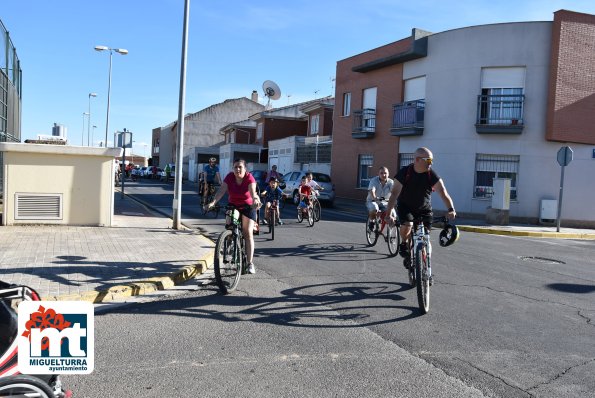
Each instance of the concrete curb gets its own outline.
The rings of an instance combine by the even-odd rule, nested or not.
[[[49,301],[85,301],[95,303],[102,303],[116,301],[125,298],[147,294],[153,292],[167,289],[187,281],[198,275],[205,273],[214,260],[214,254],[212,251],[206,258],[202,259],[195,265],[191,266],[187,266],[176,272],[162,277],[156,277],[120,285],[113,286],[107,290],[99,291],[90,291],[74,294],[45,297],[41,299]]]
[[[211,269],[214,261],[214,252],[210,252],[207,256],[194,265],[185,267],[178,271],[161,277],[156,277],[120,285],[113,286],[105,290],[96,290],[73,294],[44,297],[41,299],[49,301],[85,301],[95,303],[102,303],[116,301],[130,297],[144,295],[152,292],[164,290],[188,281],[198,275],[205,273],[209,267]],[[125,193],[126,197],[135,201],[151,211],[171,219],[170,215],[153,208],[149,204]],[[183,229],[190,230],[188,226],[182,224]]]
[[[575,233],[553,232],[541,231],[543,232],[508,230],[498,229],[487,227],[483,227],[463,225],[457,225],[458,229],[462,231],[478,233],[492,234],[508,236],[533,237],[542,238],[572,239],[595,240],[595,234],[585,233]]]

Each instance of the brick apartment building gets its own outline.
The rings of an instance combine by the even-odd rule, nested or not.
[[[509,23],[474,26],[434,33],[413,29],[412,36],[337,62],[332,164],[332,175],[339,197],[364,199],[369,178],[375,176],[379,166],[388,166],[393,175],[400,166],[409,164],[416,147],[427,146],[434,152],[434,168],[444,180],[460,214],[482,217],[493,203],[494,179],[510,179],[509,206],[511,219],[534,222],[552,218],[543,205],[559,199],[560,167],[556,160],[557,151],[566,144],[574,150],[574,159],[565,169],[565,190],[562,211],[562,225],[595,225],[595,185],[589,180],[595,169],[595,16],[566,10],[554,12],[554,21]],[[437,210],[445,208],[440,199],[436,196],[432,202]]]

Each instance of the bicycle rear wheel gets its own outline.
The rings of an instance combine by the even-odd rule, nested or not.
[[[241,276],[243,265],[243,258],[240,240],[238,236],[234,236],[231,230],[225,230],[219,237],[216,244],[214,262],[214,268],[216,281],[220,291],[224,294],[228,294],[234,291],[237,287]]]
[[[320,221],[321,213],[321,206],[319,201],[317,200],[315,200],[313,204],[313,211],[314,221],[316,222]]]
[[[374,229],[370,229],[370,222],[374,222],[375,224],[375,218],[371,218],[369,215],[366,221],[366,239],[368,243],[370,246],[374,246],[376,244],[378,237],[378,235]]]
[[[415,265],[417,293],[419,308],[422,314],[426,314],[430,308],[430,289],[429,280],[428,263],[429,261],[425,244],[419,244],[416,249],[415,256]]]
[[[46,383],[37,377],[25,375],[17,375],[15,376],[9,376],[0,378],[0,397],[26,397],[53,398],[56,397],[51,387]]]
[[[399,229],[397,227],[395,223],[391,226],[387,224],[387,239],[388,249],[391,257],[395,257],[398,253],[398,249],[400,241]]]

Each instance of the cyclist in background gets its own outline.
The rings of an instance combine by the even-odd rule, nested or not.
[[[414,154],[414,162],[407,166],[402,167],[396,174],[392,191],[388,204],[388,208],[393,208],[398,199],[397,214],[401,223],[400,231],[401,241],[399,248],[399,254],[405,258],[409,258],[409,242],[414,218],[423,217],[426,228],[430,229],[433,215],[431,203],[431,193],[436,190],[447,208],[447,217],[452,220],[456,217],[453,201],[446,189],[443,181],[431,167],[433,160],[433,154],[428,148],[422,147],[416,150]],[[387,222],[392,216],[386,215]]]
[[[282,178],[282,176],[277,170],[277,165],[272,165],[271,169],[267,176],[266,181],[267,183],[271,181],[270,180],[274,178],[277,179],[278,182],[281,182]]]
[[[242,228],[243,235],[246,243],[246,255],[248,263],[248,273],[255,274],[255,266],[253,262],[254,248],[254,241],[253,232],[255,223],[257,220],[257,209],[262,204],[256,192],[256,181],[252,175],[246,170],[246,163],[244,159],[235,159],[233,165],[233,172],[230,172],[224,179],[212,202],[208,204],[208,208],[212,207],[228,192],[228,202],[236,207],[241,214]]]
[[[301,180],[301,184],[299,188],[300,200],[300,202],[298,208],[305,210],[306,208],[311,206],[310,199],[310,194],[311,196],[313,190],[309,184],[308,183],[308,178],[304,175]]]
[[[263,220],[263,224],[267,224],[270,210],[273,201],[277,200],[278,204],[283,199],[283,191],[279,188],[278,183],[278,179],[274,177],[269,180],[269,187],[261,193],[261,196],[265,196],[265,216]],[[284,224],[280,218],[279,206],[277,205],[276,211],[277,213],[277,219],[279,224],[282,225]]]
[[[370,221],[369,226],[370,230],[374,231],[374,221],[376,218],[378,211],[384,211],[387,207],[388,201],[391,195],[394,183],[392,179],[388,177],[389,171],[387,167],[383,166],[378,169],[378,175],[370,179],[366,201],[366,205]],[[397,215],[394,208],[390,211],[393,218]],[[375,200],[378,198],[385,198],[382,202],[379,203]]]
[[[319,195],[318,190],[324,190],[324,188],[316,182],[313,178],[313,175],[310,171],[306,176],[307,180],[307,184],[312,188],[312,192],[317,196]]]
[[[203,167],[202,179],[203,183],[202,189],[202,193],[205,198],[208,197],[208,191],[210,186],[217,184],[221,185],[221,180],[218,167],[216,164],[216,157],[211,157],[208,164]]]

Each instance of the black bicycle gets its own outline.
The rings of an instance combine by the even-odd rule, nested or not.
[[[268,225],[269,231],[270,236],[271,234],[271,239],[274,240],[275,234],[275,227],[279,220],[278,213],[277,215],[278,201],[274,199],[271,203],[271,205],[268,210],[268,217],[266,218]]]
[[[247,258],[245,250],[245,241],[242,232],[242,224],[240,211],[233,204],[228,204],[225,208],[226,229],[221,233],[217,240],[214,259],[214,269],[216,282],[220,290],[224,294],[228,294],[232,292],[237,288],[242,274],[247,273]]]
[[[203,211],[201,215],[206,216],[209,214],[216,218],[218,217],[220,207],[216,205],[209,208],[208,204],[212,202],[214,199],[216,191],[215,185],[212,183],[207,183],[207,195],[204,195],[203,184],[200,189],[201,189],[200,193],[203,193],[201,203]]]

